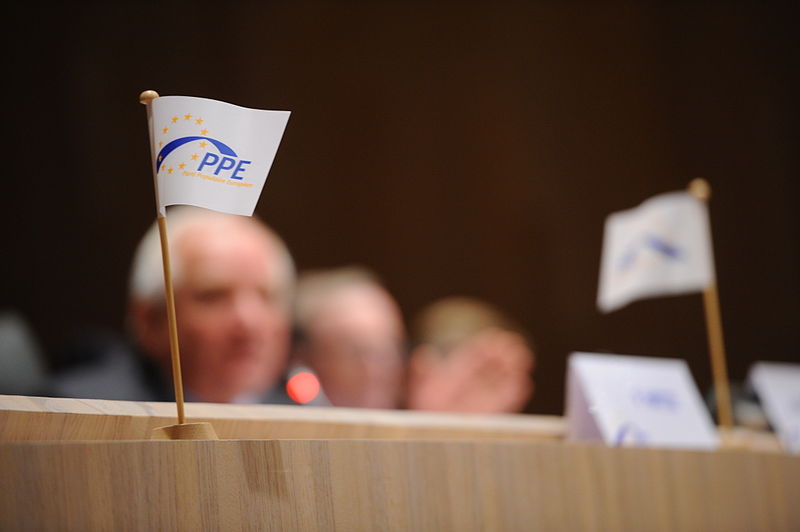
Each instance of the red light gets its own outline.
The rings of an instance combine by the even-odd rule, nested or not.
[[[290,398],[297,403],[302,404],[307,404],[316,398],[320,390],[320,384],[318,379],[313,373],[306,371],[301,371],[291,377],[288,381],[286,386],[287,392]]]

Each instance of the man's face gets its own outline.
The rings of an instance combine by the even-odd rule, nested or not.
[[[227,402],[263,394],[277,381],[287,361],[289,344],[289,322],[284,294],[279,290],[277,270],[279,262],[278,253],[257,228],[243,219],[210,227],[199,227],[188,230],[178,243],[176,251],[181,254],[180,272],[175,292],[176,311],[181,354],[183,380],[188,392],[197,396],[200,400],[212,402]]]
[[[403,368],[403,326],[399,311],[389,296],[371,287],[358,287],[333,297],[321,306],[308,331],[309,352],[311,365],[317,373],[326,395],[334,406],[378,408],[395,408],[399,402]]]

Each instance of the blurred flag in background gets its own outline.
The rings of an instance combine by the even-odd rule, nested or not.
[[[620,308],[635,300],[651,297],[701,291],[714,281],[714,265],[707,209],[704,202],[688,192],[670,192],[653,197],[632,209],[611,214],[606,220],[599,280],[598,307],[603,312],[610,312]]]

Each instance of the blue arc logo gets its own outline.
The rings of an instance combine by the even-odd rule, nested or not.
[[[676,247],[657,235],[651,234],[645,234],[637,243],[625,252],[617,264],[617,270],[621,272],[631,267],[636,260],[640,252],[646,249],[650,249],[665,258],[673,260],[680,260],[681,256],[680,250]]]
[[[171,152],[183,145],[197,140],[210,142],[216,147],[221,154],[231,157],[238,157],[232,148],[222,142],[212,138],[200,136],[188,136],[175,139],[164,145],[157,155],[156,172],[158,172],[163,162]]]

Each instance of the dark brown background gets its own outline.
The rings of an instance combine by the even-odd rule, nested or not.
[[[408,316],[435,297],[456,293],[480,296],[507,308],[533,332],[538,344],[537,393],[528,410],[539,413],[562,412],[565,360],[571,350],[586,350],[686,358],[701,389],[710,384],[701,296],[691,295],[642,301],[610,315],[599,315],[595,303],[603,222],[608,213],[634,206],[653,194],[683,188],[692,177],[705,176],[715,189],[710,208],[731,376],[741,380],[753,360],[800,360],[798,277],[796,19],[788,7],[718,3],[668,6],[541,3],[240,3],[228,2],[55,8],[19,7],[6,19],[6,137],[3,183],[3,269],[0,304],[25,314],[51,357],[71,338],[90,326],[122,331],[126,276],[134,244],[154,216],[145,111],[137,100],[141,90],[218,99],[248,107],[291,110],[293,114],[256,212],[285,236],[301,268],[363,263],[381,274]]]

